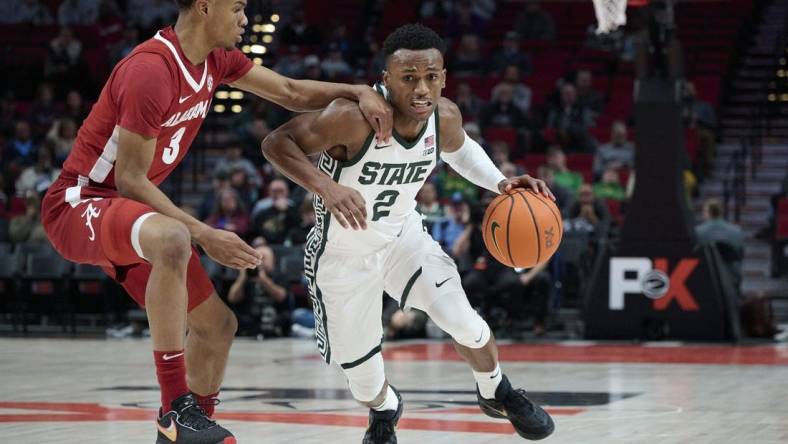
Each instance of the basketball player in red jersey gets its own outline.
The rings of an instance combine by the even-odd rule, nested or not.
[[[391,110],[382,98],[369,87],[291,80],[254,64],[235,48],[248,22],[244,12],[247,0],[177,0],[180,10],[176,25],[162,30],[136,48],[114,68],[93,109],[80,128],[77,139],[57,181],[50,188],[42,204],[42,222],[53,245],[67,260],[100,266],[147,309],[162,404],[157,424],[157,443],[235,443],[234,435],[210,419],[226,366],[227,357],[237,324],[233,314],[217,295],[191,243],[199,244],[211,258],[224,265],[239,269],[255,267],[261,262],[258,253],[233,233],[209,227],[179,209],[157,187],[183,159],[209,109],[216,88],[224,82],[296,111],[315,110],[340,97],[358,101],[382,141],[391,135]]]

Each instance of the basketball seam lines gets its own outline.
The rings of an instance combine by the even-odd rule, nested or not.
[[[483,238],[486,239],[487,237],[487,230],[491,217],[491,216],[495,211],[506,199],[501,199],[489,212],[490,217],[485,217],[485,220],[483,220],[483,228],[482,232],[483,234]],[[485,244],[486,246],[486,242],[485,240]],[[484,215],[487,216],[487,214]]]
[[[534,227],[536,232],[537,248],[537,257],[536,261],[537,265],[540,261],[541,253],[541,242],[540,229],[537,222],[531,206],[527,199],[524,195],[524,191],[519,191],[518,193],[526,204],[528,208],[532,218]]]
[[[557,216],[550,205],[541,196],[537,195],[536,195],[539,201],[543,203],[548,209],[554,217],[556,220],[557,224],[559,228],[559,233],[562,237],[563,233],[562,219]]]
[[[508,195],[511,200],[511,203],[507,218],[507,229],[506,233],[507,245],[507,250],[509,257],[511,266],[515,266],[515,263],[512,256],[511,249],[510,229],[511,225],[511,217],[514,205],[514,199],[512,195]]]

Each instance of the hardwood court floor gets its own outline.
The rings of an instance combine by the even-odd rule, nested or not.
[[[603,345],[577,342],[535,345],[502,344],[503,369],[515,384],[525,387],[534,399],[546,405],[556,421],[556,432],[545,443],[741,443],[752,444],[788,442],[788,348],[785,344],[741,347],[664,344],[650,345]],[[19,444],[60,443],[153,443],[156,437],[152,419],[158,401],[149,340],[81,340],[0,338],[0,442]],[[240,443],[360,443],[367,413],[350,399],[342,373],[319,362],[311,340],[246,341],[238,340],[232,352],[218,417],[238,438]],[[402,391],[407,406],[398,433],[400,444],[521,443],[508,423],[487,418],[478,412],[471,373],[445,342],[389,343],[385,349],[389,380]]]

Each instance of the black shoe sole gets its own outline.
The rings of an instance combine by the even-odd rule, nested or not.
[[[173,442],[166,438],[158,437],[155,444],[178,444]],[[224,444],[226,438],[224,438],[220,441],[216,441],[214,444]]]
[[[554,431],[554,423],[551,422],[549,429],[543,432],[536,434],[520,430],[513,422],[512,425],[516,432],[522,437],[529,440],[541,440],[551,435]],[[498,419],[509,419],[508,415],[502,415],[499,411],[481,403],[479,405],[482,412],[487,416]]]

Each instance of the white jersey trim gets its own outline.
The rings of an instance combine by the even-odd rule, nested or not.
[[[183,75],[187,82],[195,92],[199,92],[205,83],[208,71],[208,59],[205,60],[204,66],[204,70],[201,81],[197,83],[186,68],[177,51],[173,44],[162,36],[160,31],[153,35],[155,39],[164,43],[174,56],[181,70]]]
[[[111,135],[107,141],[100,156],[89,173],[89,178],[97,183],[103,183],[106,179],[113,167],[117,154],[119,131],[120,127],[116,125]]]

